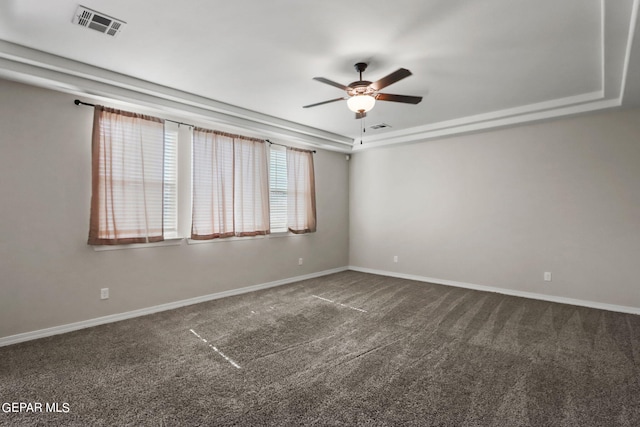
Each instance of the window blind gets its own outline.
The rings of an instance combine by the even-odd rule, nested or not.
[[[287,175],[286,152],[285,147],[271,145],[270,150],[269,182],[270,194],[270,226],[272,232],[287,232]]]
[[[164,149],[164,183],[163,206],[164,228],[164,238],[178,238],[178,130],[168,124],[165,124],[165,132],[164,136],[165,140]]]

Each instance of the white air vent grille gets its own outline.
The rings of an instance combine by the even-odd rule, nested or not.
[[[122,29],[125,23],[125,22],[111,17],[83,6],[79,6],[74,15],[72,22],[81,26],[92,29],[111,36],[116,36]]]
[[[383,123],[379,123],[381,124],[378,124],[370,126],[371,129],[376,130],[386,128],[390,128],[391,126],[387,124]]]

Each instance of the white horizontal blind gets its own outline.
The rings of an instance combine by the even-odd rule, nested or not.
[[[163,205],[164,227],[164,234],[165,238],[178,238],[178,132],[175,125],[165,123],[165,130],[164,161],[164,201]]]
[[[283,232],[287,232],[287,174],[286,151],[284,147],[271,145],[270,150],[269,183],[270,197],[270,225],[272,233]]]

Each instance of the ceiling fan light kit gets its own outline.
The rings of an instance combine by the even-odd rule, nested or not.
[[[376,99],[373,96],[364,94],[359,94],[350,97],[347,101],[348,108],[352,111],[358,113],[362,113],[370,111],[374,107]]]
[[[355,118],[358,119],[365,117],[367,112],[371,110],[375,105],[376,100],[415,104],[421,103],[422,97],[416,96],[397,95],[380,93],[378,91],[412,74],[408,69],[401,68],[390,74],[375,82],[366,81],[362,79],[362,73],[368,68],[366,63],[361,62],[354,65],[355,69],[359,72],[360,79],[346,86],[322,77],[314,77],[314,80],[336,87],[345,91],[348,97],[343,97],[308,105],[302,108],[308,108],[317,106],[342,100],[347,100],[347,105],[350,110],[356,113]]]

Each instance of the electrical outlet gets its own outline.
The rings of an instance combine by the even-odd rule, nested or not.
[[[108,299],[109,297],[109,288],[102,288],[100,291],[100,299]]]
[[[298,265],[303,265],[303,258],[299,258],[298,261]]]
[[[394,264],[395,263],[399,262],[398,261],[398,257],[397,255],[393,257]]]
[[[550,272],[545,272],[544,275],[544,281],[551,282],[552,280],[552,273]]]

